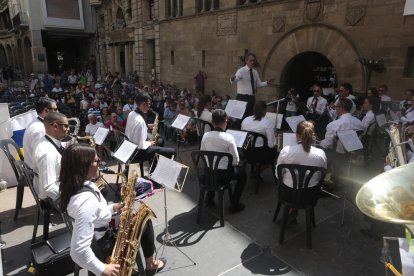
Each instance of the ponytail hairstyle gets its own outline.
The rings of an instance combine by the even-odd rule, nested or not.
[[[309,153],[311,147],[314,142],[315,137],[314,126],[312,122],[308,121],[304,121],[298,124],[296,133],[305,152]]]
[[[254,106],[253,112],[254,118],[254,120],[261,121],[262,118],[265,117],[266,113],[266,103],[263,101],[257,101]]]
[[[199,118],[201,115],[206,105],[212,101],[212,99],[210,95],[205,95],[201,96],[197,104],[196,110],[197,112],[197,117]]]

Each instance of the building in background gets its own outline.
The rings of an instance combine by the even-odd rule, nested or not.
[[[79,70],[89,68],[95,71],[96,65],[95,36],[96,27],[93,10],[88,1],[76,0],[0,0],[0,66],[11,66],[24,77],[32,72],[38,73],[42,72],[58,73],[72,69]]]

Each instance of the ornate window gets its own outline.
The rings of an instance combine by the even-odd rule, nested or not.
[[[169,18],[181,16],[183,15],[183,0],[165,0],[167,1],[166,6],[166,12],[167,18]]]
[[[196,0],[195,6],[196,8],[196,13],[202,13],[207,11],[211,11],[219,9],[219,0]]]

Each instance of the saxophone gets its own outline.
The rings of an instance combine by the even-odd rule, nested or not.
[[[389,127],[385,129],[390,138],[389,152],[387,156],[386,157],[386,163],[390,164],[391,167],[395,168],[402,165],[406,164],[406,160],[405,151],[403,147],[402,148],[401,138],[402,136],[399,127],[394,123],[389,123]]]
[[[159,118],[159,114],[152,109],[149,110],[155,115],[155,118],[152,131],[151,138],[150,140],[153,142],[157,142],[158,136],[159,138],[158,130]]]
[[[147,222],[152,217],[150,216],[156,217],[154,213],[146,204],[142,203],[136,212],[134,214],[135,190],[135,185],[138,175],[136,171],[133,171],[127,183],[125,183],[125,175],[123,178],[123,183],[121,189],[121,196],[124,204],[120,218],[119,228],[115,245],[110,260],[111,264],[120,264],[119,275],[128,276],[132,274],[135,263],[136,256],[139,250],[141,237]]]

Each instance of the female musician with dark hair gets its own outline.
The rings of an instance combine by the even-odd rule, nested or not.
[[[365,115],[362,120],[362,123],[366,129],[373,123],[375,122],[375,115],[377,115],[380,111],[380,100],[378,97],[374,96],[369,96],[364,99],[363,108],[365,112]]]
[[[327,168],[327,158],[323,150],[312,146],[315,140],[314,124],[309,121],[304,121],[298,124],[296,134],[297,145],[287,146],[282,149],[277,159],[276,174],[277,172],[277,166],[281,164],[294,164],[312,166]],[[279,193],[283,193],[287,195],[288,198],[292,192],[293,184],[292,175],[287,171],[283,171],[283,183],[287,186],[281,185],[279,189]],[[308,187],[312,187],[318,184],[321,176],[318,174],[314,174],[310,180]],[[292,209],[291,212],[291,219],[294,221],[296,217],[297,211]],[[314,191],[309,191],[312,192],[319,193],[319,189],[314,189]]]
[[[80,144],[73,144],[66,149],[62,157],[61,166],[61,170],[59,178],[60,184],[60,206],[63,211],[67,211],[68,215],[74,220],[73,225],[70,254],[74,262],[96,275],[119,275],[119,264],[104,264],[106,258],[111,255],[115,240],[109,228],[109,223],[113,212],[120,212],[123,206],[122,202],[108,205],[105,199],[95,184],[92,180],[98,177],[99,160],[93,147]],[[153,260],[154,247],[154,234],[151,221],[149,219],[141,238],[141,244],[146,260],[146,267],[149,273],[162,269],[165,265],[165,260]],[[92,242],[95,237],[96,243]]]
[[[200,119],[211,123],[212,119],[211,106],[212,99],[210,95],[205,95],[201,96],[196,106],[196,117]]]

